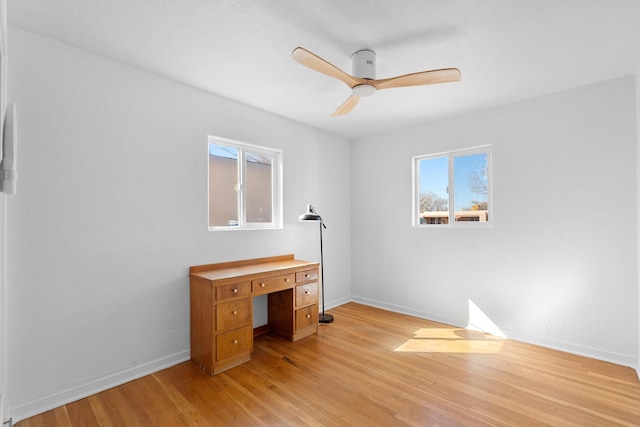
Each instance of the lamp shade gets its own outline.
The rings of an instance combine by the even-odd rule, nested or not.
[[[299,216],[299,221],[322,221],[322,219],[320,215],[316,213],[312,205],[308,204],[310,205],[307,205],[307,211],[303,214]]]

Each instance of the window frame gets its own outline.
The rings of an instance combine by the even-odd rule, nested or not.
[[[209,231],[283,229],[283,150],[238,141],[222,137],[209,135],[207,141],[207,225]],[[237,190],[240,194],[237,198],[238,225],[215,226],[209,225],[211,192],[210,183],[210,152],[209,148],[210,144],[231,147],[238,150],[237,169]],[[268,155],[272,158],[271,191],[271,222],[248,222],[246,214],[247,206],[247,196],[246,185],[247,179],[246,152]]]
[[[447,228],[487,228],[493,226],[494,209],[493,204],[493,182],[492,173],[493,169],[492,160],[492,145],[483,145],[469,148],[424,155],[412,156],[412,176],[413,180],[412,189],[412,225],[416,228],[432,228],[436,229]],[[487,184],[488,188],[487,201],[487,208],[488,216],[487,221],[455,221],[455,173],[454,164],[456,158],[473,155],[477,154],[487,154]],[[420,169],[419,165],[421,160],[438,158],[447,156],[448,170],[448,222],[445,224],[426,224],[420,222]]]

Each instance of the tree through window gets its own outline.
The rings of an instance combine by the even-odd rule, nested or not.
[[[471,149],[431,155],[413,157],[414,183],[414,225],[448,224],[452,225],[472,222],[488,224],[493,220],[490,211],[490,187],[491,159],[490,146]]]

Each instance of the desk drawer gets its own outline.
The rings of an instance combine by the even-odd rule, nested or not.
[[[249,298],[242,299],[223,303],[216,305],[216,330],[219,331],[236,328],[251,323],[252,310],[251,301]]]
[[[293,286],[295,278],[295,274],[290,274],[271,277],[252,281],[252,292],[255,294],[272,292],[274,291],[291,288]]]
[[[311,306],[296,310],[295,321],[296,321],[295,328],[297,330],[302,329],[309,326],[317,324],[319,318],[318,307],[316,304]]]
[[[237,329],[221,334],[216,337],[216,360],[220,361],[251,351],[252,341],[252,326],[248,326]]]
[[[299,283],[309,281],[318,280],[318,270],[319,269],[316,268],[312,269],[299,272],[296,273],[296,282]]]
[[[251,293],[251,284],[248,280],[247,282],[236,283],[228,285],[222,286],[216,288],[216,300],[219,301],[226,299],[237,297],[245,296],[249,296]]]
[[[302,285],[298,285],[296,288],[296,301],[295,303],[296,307],[300,307],[311,304],[317,304],[318,300],[318,282],[315,282]]]

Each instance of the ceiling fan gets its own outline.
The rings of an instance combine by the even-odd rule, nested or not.
[[[437,69],[413,73],[384,79],[375,79],[375,52],[369,49],[359,50],[352,55],[352,68],[353,76],[346,73],[324,59],[301,47],[297,47],[292,53],[292,58],[301,64],[316,71],[338,79],[346,84],[352,89],[352,93],[343,104],[341,104],[331,116],[345,115],[354,109],[360,98],[372,95],[378,90],[392,88],[453,82],[461,80],[461,72],[456,68]]]

